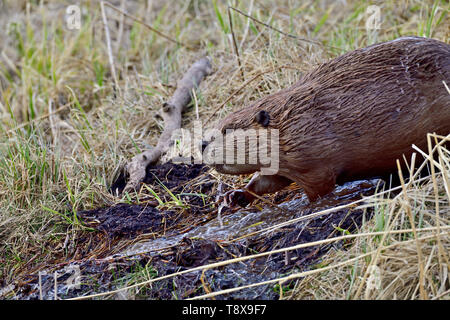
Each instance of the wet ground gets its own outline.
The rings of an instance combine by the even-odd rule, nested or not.
[[[351,232],[361,225],[362,221],[370,218],[372,213],[369,209],[345,208],[333,213],[302,221],[268,232],[258,233],[254,232],[274,225],[315,212],[345,204],[374,193],[380,180],[368,180],[353,182],[337,188],[335,192],[313,204],[309,203],[302,191],[294,184],[282,191],[266,197],[272,205],[259,200],[246,208],[224,209],[218,217],[218,208],[214,205],[219,186],[217,180],[208,174],[209,169],[201,165],[167,164],[148,168],[144,187],[139,200],[132,203],[119,203],[114,206],[79,212],[78,216],[86,225],[98,230],[92,244],[84,246],[73,259],[50,266],[38,273],[27,275],[14,289],[17,299],[55,299],[55,292],[58,299],[82,296],[103,292],[199,266],[234,258],[319,240],[340,235],[344,232]],[[329,245],[311,247],[232,264],[203,272],[200,270],[156,282],[125,294],[109,295],[108,298],[132,299],[180,299],[193,297],[210,292],[263,281],[310,269],[321,262],[321,258],[332,246],[341,248],[347,244],[340,242]],[[218,299],[279,299],[280,289],[278,285],[265,285],[216,297]],[[110,190],[122,190],[125,184],[124,177],[120,177]],[[281,290],[289,290],[294,283],[286,283]]]

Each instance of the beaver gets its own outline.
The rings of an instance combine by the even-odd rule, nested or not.
[[[405,156],[408,160],[413,152],[412,143],[423,149],[427,147],[426,134],[434,132],[441,135],[450,134],[450,95],[443,82],[450,84],[450,45],[437,40],[419,37],[404,37],[349,52],[322,64],[304,75],[292,86],[262,98],[241,110],[231,113],[220,122],[217,128],[224,138],[237,129],[279,129],[279,171],[271,175],[255,174],[244,189],[233,190],[225,195],[225,203],[245,206],[255,198],[251,193],[260,195],[277,191],[294,182],[303,188],[311,203],[334,190],[336,184],[374,177],[382,177],[397,171],[396,160]],[[256,163],[209,163],[219,172],[227,174],[247,174],[259,171],[265,166],[258,160]],[[205,147],[213,150],[219,148],[212,141]]]

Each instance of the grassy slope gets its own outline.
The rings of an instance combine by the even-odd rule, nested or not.
[[[74,256],[80,235],[91,232],[79,224],[73,212],[119,201],[107,193],[106,187],[119,167],[134,154],[155,142],[161,127],[161,121],[154,117],[161,104],[173,92],[176,80],[194,60],[206,53],[212,57],[215,73],[202,83],[198,104],[201,119],[206,119],[243,81],[233,49],[225,1],[199,1],[174,1],[168,6],[165,1],[137,2],[128,2],[125,9],[176,40],[200,48],[193,50],[175,44],[153,33],[144,26],[127,19],[123,20],[113,10],[107,10],[121,95],[114,95],[99,3],[83,2],[81,30],[68,30],[64,18],[66,1],[52,1],[41,7],[38,1],[6,1],[0,11],[0,24],[7,32],[0,34],[0,278],[0,285],[5,285],[14,280],[17,275],[41,268],[55,259]],[[392,39],[402,35],[423,35],[449,42],[448,2],[419,1],[387,1],[380,3],[382,24],[376,38],[368,36],[365,28],[367,3],[363,1],[303,1],[299,3],[290,1],[241,1],[238,8],[275,28],[304,38],[318,40],[329,47],[323,47],[292,39],[254,22],[235,12],[231,12],[234,33],[245,80],[250,79],[259,72],[281,65],[294,65],[298,70],[283,69],[268,73],[240,92],[215,115],[217,119],[259,97],[278,90],[294,82],[302,71],[330,57],[378,41]],[[186,113],[185,127],[189,127],[196,114],[193,109]]]

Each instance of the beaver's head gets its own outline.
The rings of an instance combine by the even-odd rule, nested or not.
[[[273,133],[274,128],[271,126],[272,120],[269,111],[250,107],[232,113],[220,122],[213,134],[211,134],[203,144],[204,148],[205,162],[213,167],[219,172],[229,174],[246,174],[253,173],[262,169],[272,166],[274,157],[278,160],[278,140],[278,133]]]

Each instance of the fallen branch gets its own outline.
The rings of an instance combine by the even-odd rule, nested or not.
[[[136,190],[145,177],[146,173],[146,168],[149,164],[154,163],[169,149],[171,136],[174,130],[181,128],[182,113],[190,102],[192,97],[192,91],[199,85],[203,78],[210,74],[212,70],[210,61],[208,57],[204,57],[193,64],[183,77],[177,84],[177,88],[171,98],[162,105],[162,117],[164,121],[164,129],[155,148],[146,151],[132,158],[125,168],[129,175],[129,179],[123,191],[128,192]]]

